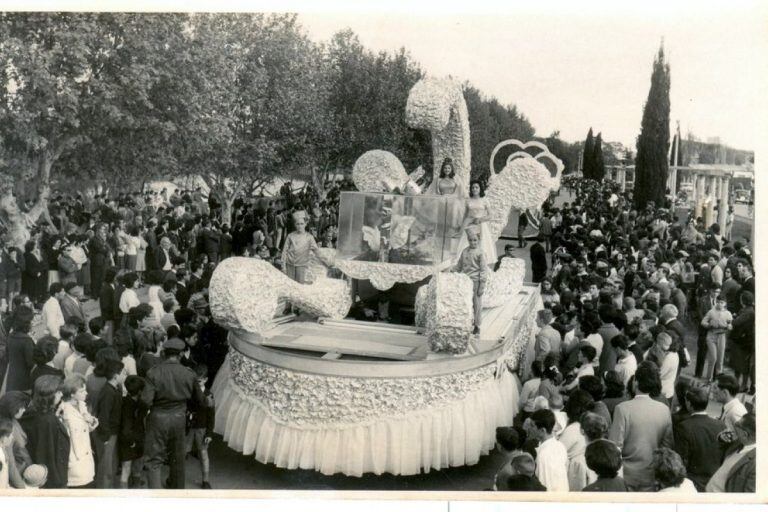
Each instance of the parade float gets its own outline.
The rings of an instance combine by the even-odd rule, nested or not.
[[[474,463],[494,448],[496,427],[511,424],[518,407],[519,383],[515,372],[530,358],[541,299],[536,286],[524,284],[525,261],[507,258],[490,274],[484,295],[480,335],[473,335],[472,285],[469,276],[450,271],[457,256],[454,212],[466,199],[423,193],[394,154],[376,149],[362,155],[352,169],[357,192],[343,192],[340,200],[338,249],[321,249],[310,272],[311,284],[297,283],[266,262],[247,258],[227,258],[217,268],[210,282],[210,306],[215,320],[229,330],[230,353],[214,384],[217,430],[231,448],[282,468],[314,469],[324,474],[361,475],[365,473],[407,475]],[[491,212],[487,230],[495,243],[513,210],[537,209],[558,186],[563,164],[540,143],[511,140],[500,143],[491,156],[491,175],[485,196]],[[431,131],[435,177],[445,157],[454,161],[455,177],[466,191],[470,180],[469,124],[461,86],[449,80],[424,79],[412,87],[405,110],[409,126]],[[384,294],[399,284],[419,286],[413,300],[414,320],[410,326],[348,319],[362,283]],[[497,152],[505,147],[509,154],[498,172],[493,168]],[[300,314],[282,315],[285,303],[290,303]]]

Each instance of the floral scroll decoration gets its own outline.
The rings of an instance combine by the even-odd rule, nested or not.
[[[297,372],[261,363],[231,349],[230,353],[231,377],[235,385],[246,395],[267,409],[274,418],[283,423],[305,426],[320,426],[358,424],[386,417],[396,417],[412,412],[445,405],[461,400],[469,393],[476,390],[493,379],[495,370],[494,364],[459,373],[428,377],[394,378],[373,378],[333,377]]]

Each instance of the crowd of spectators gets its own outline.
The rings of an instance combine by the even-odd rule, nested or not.
[[[702,219],[664,208],[633,209],[629,194],[622,194],[614,183],[577,180],[566,182],[574,200],[557,207],[545,204],[539,238],[530,249],[535,281],[540,283],[544,308],[538,312],[534,359],[524,373],[520,410],[513,426],[500,428],[497,437],[499,449],[508,456],[496,482],[497,489],[565,491],[753,492],[755,488],[755,326],[753,261],[746,240],[723,239],[717,224],[705,227]]]
[[[1,244],[0,260],[0,487],[96,488],[186,488],[184,465],[188,453],[200,460],[201,488],[210,488],[210,463],[207,449],[213,433],[214,406],[210,386],[228,351],[227,332],[213,321],[208,302],[208,283],[218,262],[233,255],[261,258],[282,268],[281,249],[293,227],[295,210],[307,211],[307,229],[325,248],[334,246],[339,194],[350,182],[328,183],[323,198],[309,185],[295,191],[288,182],[277,197],[236,199],[231,218],[222,219],[223,207],[199,189],[89,196],[56,194],[50,202],[50,220],[36,227],[24,251]]]
[[[283,247],[299,211],[306,211],[306,229],[322,247],[335,247],[339,193],[354,187],[346,180],[329,184],[322,195],[307,185],[297,191],[287,182],[276,197],[240,199],[234,203],[231,218],[221,219],[222,206],[198,189],[97,196],[56,195],[50,203],[50,221],[37,228],[24,251],[3,246],[0,252],[0,382],[0,486],[61,488],[66,487],[185,488],[184,459],[191,452],[200,462],[202,488],[210,488],[210,463],[207,451],[213,428],[212,382],[228,351],[226,332],[212,320],[206,288],[218,262],[233,255],[264,259],[282,269]],[[559,207],[544,205],[539,238],[530,248],[535,282],[540,282],[544,308],[538,314],[534,358],[523,370],[520,409],[514,425],[497,430],[497,448],[506,458],[493,483],[497,490],[715,492],[751,492],[755,484],[754,270],[748,242],[723,238],[716,223],[705,228],[702,218],[681,217],[670,208],[633,209],[629,198],[611,182],[568,181],[574,200]],[[502,257],[515,257],[511,246]]]

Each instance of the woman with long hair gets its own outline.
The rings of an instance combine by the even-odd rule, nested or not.
[[[453,161],[449,158],[445,158],[441,165],[439,176],[433,178],[425,193],[428,194],[444,196],[451,196],[457,198],[465,199],[467,195],[461,183],[455,179],[455,169]],[[447,211],[446,222],[446,229],[448,236],[458,238],[463,232],[461,225],[464,214],[464,210],[465,206],[462,201],[454,200],[449,202]]]
[[[48,478],[44,488],[63,488],[67,486],[68,465],[70,449],[70,441],[69,436],[59,414],[59,407],[62,395],[58,388],[61,382],[60,378],[48,375],[44,375],[34,382],[33,398],[24,414],[18,421],[29,439],[27,447],[33,463],[45,465],[48,469]]]

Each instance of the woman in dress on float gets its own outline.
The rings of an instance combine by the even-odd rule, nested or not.
[[[450,158],[445,158],[442,163],[439,177],[432,180],[426,192],[428,194],[447,196],[451,196],[462,199],[466,198],[466,194],[462,186],[455,178],[455,172],[453,163]],[[463,201],[452,201],[449,206],[446,221],[446,232],[448,237],[457,238],[465,233],[462,225],[462,220],[464,217],[464,206]],[[460,250],[455,254],[460,255]],[[462,249],[468,245],[469,244],[465,244]]]
[[[479,181],[472,181],[470,185],[470,196],[466,201],[466,212],[461,230],[462,234],[456,254],[460,255],[464,248],[468,246],[467,236],[464,231],[469,225],[477,225],[480,230],[480,247],[484,252],[487,262],[494,262],[498,259],[494,240],[492,240],[488,223],[491,219],[491,215],[490,208],[484,195],[482,186]]]

